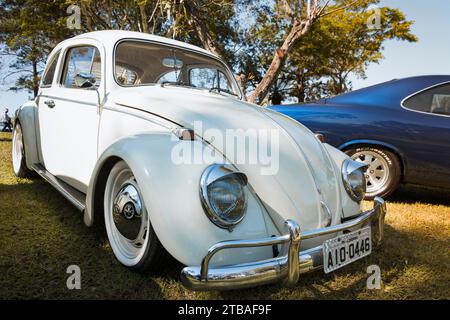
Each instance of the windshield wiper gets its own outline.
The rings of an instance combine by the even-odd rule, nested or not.
[[[213,87],[209,89],[209,92],[211,92],[215,91],[219,93],[219,94],[223,92],[228,94],[231,95],[238,97],[239,97],[238,94],[235,93],[227,89],[223,88],[215,87]]]
[[[169,85],[185,87],[194,87],[192,86],[182,82],[172,81],[164,81],[160,83],[161,87],[164,87],[165,85]]]

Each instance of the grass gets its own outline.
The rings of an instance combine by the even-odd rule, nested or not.
[[[329,275],[325,275],[320,271],[302,276],[297,286],[290,290],[278,284],[245,290],[226,292],[194,293],[183,288],[178,277],[182,266],[177,264],[160,274],[138,274],[127,270],[118,263],[113,256],[102,228],[88,228],[84,226],[79,212],[47,183],[40,179],[17,179],[12,173],[10,161],[11,135],[1,133],[0,138],[0,299],[247,299],[450,299],[450,202],[449,191],[435,190],[416,187],[402,187],[389,200],[384,247],[370,256]],[[66,286],[66,268],[73,263],[81,267],[82,290],[68,290]],[[367,267],[373,264],[379,265],[382,273],[382,287],[379,291],[366,289]]]

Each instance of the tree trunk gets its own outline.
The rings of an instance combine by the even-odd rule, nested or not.
[[[81,3],[81,13],[82,17],[85,17],[86,21],[86,27],[87,31],[91,32],[94,31],[92,25],[92,18],[89,14],[88,12],[88,8],[85,6],[87,5],[82,2]]]
[[[142,27],[142,31],[145,33],[149,33],[148,17],[147,16],[145,9],[145,4],[140,4],[139,6],[141,23]]]
[[[297,98],[299,103],[301,103],[305,102],[306,95],[305,92],[306,87],[305,82],[301,68],[297,68],[296,72],[296,76],[297,88],[296,87],[297,93]]]
[[[38,94],[39,88],[39,79],[38,75],[37,64],[38,64],[36,60],[33,60],[32,63],[32,72],[33,90],[34,97],[35,99]]]
[[[248,98],[248,101],[254,103],[261,103],[267,95],[271,87],[276,80],[286,60],[287,56],[292,48],[298,40],[302,38],[310,29],[312,24],[313,19],[308,19],[301,22],[295,22],[283,43],[281,47],[277,49],[270,66],[263,78],[254,91]]]
[[[198,37],[202,44],[205,49],[213,53],[219,57],[223,59],[223,55],[216,42],[211,35],[206,24],[202,19],[200,10],[199,10],[197,2],[191,1],[186,1],[184,4],[189,16],[189,22],[194,28]]]

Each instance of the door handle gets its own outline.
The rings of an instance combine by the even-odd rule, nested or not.
[[[43,104],[45,104],[50,108],[54,108],[55,106],[55,102],[52,100],[47,100],[43,102],[45,103]]]

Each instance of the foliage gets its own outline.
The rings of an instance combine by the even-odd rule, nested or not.
[[[15,84],[11,89],[14,90],[26,89],[32,92],[36,95],[38,90],[39,76],[42,70],[47,56],[56,43],[66,38],[71,34],[70,30],[66,28],[66,5],[61,1],[43,1],[21,0],[0,0],[0,42],[8,46],[2,50],[2,54],[13,58],[10,62],[8,72],[2,76],[6,79],[16,74],[20,75]]]
[[[0,44],[6,45],[2,53],[13,57],[7,72],[2,73],[4,80],[16,74],[20,75],[12,90],[28,89],[37,94],[40,73],[48,53],[57,42],[72,35],[95,30],[118,29],[146,32],[173,38],[201,46],[223,58],[232,66],[249,101],[264,104],[293,100],[306,101],[341,93],[351,89],[349,74],[365,77],[365,70],[370,63],[378,63],[382,58],[383,43],[391,39],[418,41],[410,30],[412,24],[399,9],[381,8],[380,28],[371,30],[367,23],[374,12],[368,11],[371,5],[378,4],[379,0],[312,0],[308,8],[308,0],[264,0],[256,2],[251,0],[78,0],[55,0],[43,2],[34,0],[0,0]],[[68,16],[67,9],[71,5],[78,5],[81,11],[81,30],[68,29],[66,24]]]
[[[410,30],[412,22],[407,20],[402,12],[398,9],[380,8],[379,27],[371,28],[377,10],[370,10],[372,5],[377,4],[379,0],[366,0],[344,10],[339,10],[337,5],[331,6],[328,10],[331,14],[324,15],[314,23],[310,30],[293,48],[288,59],[271,90],[271,98],[276,97],[277,102],[294,97],[299,101],[315,100],[320,98],[345,92],[352,88],[348,75],[353,74],[364,78],[367,66],[371,63],[378,63],[383,57],[382,53],[384,42],[393,39],[409,41],[418,41]],[[289,24],[285,25],[272,10],[267,10],[260,13],[247,42],[253,43],[253,50],[259,52],[244,59],[248,63],[243,67],[243,72],[248,73],[250,78],[256,79],[250,84],[252,88],[257,83],[267,71],[274,51],[282,43],[285,31]]]

